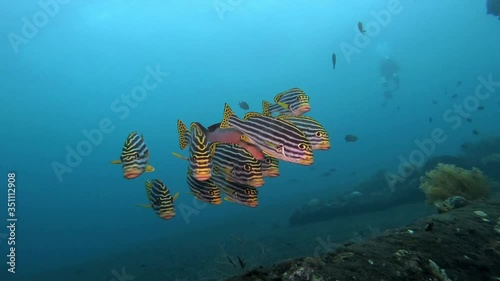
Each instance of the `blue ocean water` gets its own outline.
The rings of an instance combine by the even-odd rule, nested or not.
[[[74,265],[163,239],[167,243],[199,248],[212,247],[218,242],[204,239],[204,231],[243,218],[258,220],[264,217],[284,221],[297,205],[356,183],[380,169],[397,170],[402,158],[408,159],[413,151],[423,149],[416,144],[431,137],[435,129],[441,129],[447,137],[427,155],[456,154],[461,143],[498,133],[499,105],[499,81],[488,88],[486,80],[500,81],[499,20],[487,15],[485,1],[410,1],[264,1],[226,0],[204,1],[75,1],[49,0],[16,2],[1,0],[0,32],[4,36],[0,46],[3,62],[0,67],[2,138],[0,167],[3,174],[1,201],[2,224],[8,225],[7,197],[8,173],[15,173],[16,274],[7,272],[10,248],[5,236],[0,236],[0,255],[6,279]],[[272,101],[277,93],[298,86],[311,97],[311,115],[323,124],[332,137],[332,149],[316,152],[313,168],[281,162],[281,177],[267,180],[259,195],[260,206],[255,209],[229,203],[214,207],[195,203],[185,183],[186,162],[172,156],[171,152],[179,152],[176,122],[179,118],[187,123],[197,121],[207,126],[221,121],[224,103],[228,103],[241,118],[246,112],[238,107],[239,100],[248,102],[251,111],[261,111],[261,100]],[[151,163],[157,170],[133,180],[124,180],[120,167],[108,164],[110,160],[118,159],[126,137],[132,130],[142,133],[151,152]],[[147,202],[144,180],[161,178],[171,191],[181,194],[175,205],[194,207],[194,214],[179,214],[173,220],[163,221],[150,211],[134,205]],[[399,63],[401,86],[385,106],[378,65],[386,55]],[[462,104],[474,123],[468,123],[459,118],[453,106]],[[360,138],[356,143],[346,143],[343,137],[353,133]],[[199,239],[179,239],[183,233],[197,233]],[[319,175],[332,168],[338,169],[335,175],[326,178]],[[365,23],[367,34],[359,35],[357,21]],[[259,228],[239,226],[237,231],[256,232]],[[167,252],[167,256],[186,256],[187,252]],[[332,68],[331,53],[337,56],[336,68]],[[470,110],[480,104],[485,106],[485,111]],[[0,227],[0,234],[11,235],[6,227]],[[145,255],[136,258],[142,262],[151,258]],[[481,96],[474,92],[482,85]],[[228,233],[221,227],[221,236]]]

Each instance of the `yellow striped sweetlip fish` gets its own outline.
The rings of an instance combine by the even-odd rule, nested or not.
[[[278,118],[292,123],[296,126],[303,132],[310,142],[313,150],[327,150],[331,148],[329,135],[323,125],[322,125],[316,120],[310,117],[306,116],[297,116],[285,115],[281,115],[276,118]]]
[[[253,157],[251,153],[238,144],[222,143],[215,143],[215,147],[213,159],[213,166],[218,168],[223,174],[225,174],[228,181],[236,182],[254,187],[259,187],[264,185],[264,178],[262,172],[262,165],[258,160]]]
[[[260,161],[262,165],[262,173],[264,177],[277,177],[280,175],[279,166],[279,160],[276,159],[269,156],[265,156],[263,160]]]
[[[227,103],[225,104],[224,115],[221,124],[221,128],[228,128],[232,127],[242,132],[251,144],[255,144],[267,155],[277,159],[293,163],[297,163],[303,165],[309,165],[313,164],[314,160],[311,144],[303,132],[292,123],[272,117],[267,116],[254,112],[250,112],[246,114],[243,120],[239,119],[234,113]]]
[[[227,181],[224,174],[218,171],[217,167],[213,167],[213,175],[211,179],[215,184],[225,195],[224,200],[230,202],[239,204],[254,208],[259,205],[258,198],[258,190],[255,188],[250,186],[235,182]]]
[[[300,89],[298,88],[292,88],[288,90],[280,93],[275,96],[274,101],[274,105],[264,100],[262,104],[263,108],[263,114],[271,116],[274,113],[289,115],[298,116],[310,111],[311,107],[309,101],[309,96]]]
[[[119,160],[112,160],[111,163],[114,164],[122,164],[122,167],[124,178],[129,179],[133,179],[139,177],[142,173],[146,172],[150,172],[154,171],[154,168],[148,164],[150,159],[149,150],[144,140],[143,136],[136,132],[131,132],[128,136],[123,147],[121,155]]]
[[[221,192],[219,188],[215,185],[211,179],[206,180],[202,181],[197,180],[193,175],[192,171],[188,167],[187,181],[190,191],[190,193],[194,195],[199,201],[215,205],[219,205],[222,203]]]
[[[189,158],[187,159],[189,163],[189,167],[193,174],[194,178],[201,181],[208,180],[211,176],[212,160],[214,144],[209,144],[207,137],[198,123],[195,122],[191,123],[190,131],[180,119],[177,123],[179,138],[179,145],[182,150],[189,146]],[[178,157],[180,155],[173,154]]]
[[[174,204],[174,200],[178,199],[179,193],[177,193],[172,197],[170,192],[161,179],[154,179],[150,181],[146,181],[145,185],[146,187],[146,193],[150,204],[136,204],[139,206],[147,208],[152,208],[159,217],[165,220],[172,219],[176,214]]]

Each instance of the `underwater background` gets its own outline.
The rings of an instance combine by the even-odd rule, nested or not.
[[[0,165],[5,188],[1,193],[2,219],[7,226],[7,173],[16,173],[16,274],[7,272],[9,229],[0,227],[0,248],[4,280],[15,280],[96,260],[111,261],[107,269],[93,272],[94,280],[112,280],[126,262],[112,262],[115,255],[134,262],[138,267],[133,273],[140,280],[140,268],[146,268],[167,280],[192,277],[218,255],[219,245],[243,237],[274,249],[270,263],[288,257],[314,254],[320,226],[288,227],[289,216],[298,208],[309,201],[343,192],[381,169],[392,171],[418,147],[416,142],[430,138],[434,129],[441,128],[448,138],[425,157],[458,153],[462,143],[500,134],[499,82],[493,83],[489,96],[479,100],[484,110],[470,112],[473,122],[459,121],[458,114],[449,112],[455,104],[474,103],[475,88],[489,80],[500,81],[499,22],[494,16],[487,16],[484,1],[392,1],[215,1],[28,1],[16,2],[1,0],[0,29],[2,34],[0,74],[2,135]],[[205,205],[189,194],[186,182],[186,162],[173,156],[172,152],[181,153],[176,125],[178,118],[188,123],[197,121],[207,126],[221,121],[225,102],[242,118],[246,111],[238,107],[238,101],[247,101],[251,111],[262,112],[262,100],[273,101],[274,95],[297,86],[309,95],[311,108],[307,115],[315,118],[328,130],[332,143],[331,150],[314,152],[315,160],[311,167],[280,162],[280,177],[267,180],[259,192],[259,207],[253,208],[227,202],[219,206]],[[124,179],[119,167],[108,162],[119,157],[125,139],[132,130],[143,134],[151,154],[150,162],[156,170],[133,180]],[[161,178],[172,193],[181,193],[176,201],[177,215],[171,220],[161,220],[150,210],[134,206],[147,202],[144,185],[146,179]],[[398,62],[401,87],[386,101],[379,71],[380,61],[388,57]],[[394,220],[402,224],[431,212],[422,202],[394,214]],[[392,227],[390,215],[375,214],[363,219],[338,221],[332,227],[341,229],[350,223],[367,226],[379,220]],[[140,99],[128,103],[125,98],[149,76],[156,81]],[[276,241],[300,246],[281,254]],[[361,40],[357,24],[361,20],[368,30]],[[343,137],[350,133],[360,138],[357,142],[346,142]],[[389,17],[380,19],[380,11],[389,11]],[[336,66],[332,67],[332,53],[336,54]],[[271,235],[274,242],[260,241]],[[71,274],[60,279],[71,280]]]

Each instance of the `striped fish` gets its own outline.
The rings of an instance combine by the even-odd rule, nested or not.
[[[177,193],[172,197],[170,192],[163,182],[158,179],[154,179],[151,181],[146,181],[145,185],[146,187],[146,193],[150,204],[137,204],[137,206],[148,208],[152,208],[159,217],[166,220],[171,219],[176,215],[174,204],[174,200],[178,199],[179,193]]]
[[[122,164],[122,167],[124,178],[129,179],[133,179],[139,177],[142,173],[147,172],[153,172],[155,169],[148,164],[150,159],[149,150],[146,145],[143,136],[136,132],[131,132],[128,136],[123,147],[121,155],[119,160],[112,160],[110,164]]]
[[[306,116],[297,116],[285,115],[281,115],[276,118],[278,118],[292,123],[296,126],[304,133],[310,142],[313,150],[327,150],[331,148],[329,136],[325,128],[316,120],[310,117]]]
[[[174,152],[174,156],[188,160],[189,164],[189,167],[193,173],[194,178],[201,181],[208,180],[211,176],[212,160],[214,145],[210,145],[206,136],[198,123],[191,123],[190,131],[180,119],[177,123],[179,138],[179,145],[182,150],[189,146],[189,158],[185,158]]]
[[[225,195],[224,200],[230,202],[239,204],[254,208],[258,206],[258,190],[250,186],[230,181],[226,181],[224,174],[218,171],[217,167],[214,167],[212,180],[216,185]]]
[[[210,143],[214,142],[231,143],[237,144],[241,146],[251,153],[255,159],[260,160],[264,160],[264,154],[257,146],[247,143],[244,139],[243,133],[233,128],[223,128],[225,129],[220,128],[220,123],[216,123],[205,129],[200,123],[200,125],[207,137]]]
[[[219,143],[215,143],[215,150],[213,158],[213,166],[218,168],[226,176],[226,180],[243,184],[255,187],[259,187],[265,184],[262,172],[262,164],[256,159],[245,149],[239,145],[235,144]]]
[[[264,159],[260,161],[262,165],[262,173],[264,177],[277,177],[280,175],[279,166],[279,160],[276,159],[266,155]]]
[[[239,119],[234,113],[227,103],[225,105],[223,121],[221,123],[221,128],[228,128],[232,127],[242,132],[251,144],[253,144],[260,148],[266,155],[285,161],[305,165],[309,165],[313,164],[314,160],[311,144],[302,131],[290,122],[267,116],[254,112],[250,112],[246,114],[243,120]]]
[[[220,205],[222,202],[220,189],[215,185],[211,179],[206,180],[202,181],[197,180],[193,175],[192,171],[188,167],[187,183],[190,189],[190,193],[191,193],[199,200],[203,202],[215,205]]]
[[[302,91],[301,89],[297,88],[293,88],[286,91],[280,93],[275,96],[274,100],[275,104],[265,101],[264,100],[262,104],[263,108],[263,114],[267,116],[272,116],[273,113],[288,115],[299,116],[311,110],[310,109],[309,96]]]

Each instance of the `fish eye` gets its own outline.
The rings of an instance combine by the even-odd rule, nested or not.
[[[270,158],[266,158],[265,161],[268,165],[269,164],[271,163],[271,159]]]
[[[324,137],[325,136],[324,132],[320,131],[317,131],[315,134],[316,137]]]
[[[197,162],[198,158],[196,155],[192,155],[191,158],[192,162]]]
[[[252,170],[251,166],[249,164],[245,164],[244,166],[244,170],[248,172]]]
[[[301,150],[305,150],[309,147],[305,144],[303,143],[299,143],[301,144],[298,144],[298,148]]]
[[[245,189],[245,194],[247,195],[251,195],[251,190],[247,189]]]
[[[214,191],[213,190],[209,190],[209,192],[208,192],[210,196],[214,196]]]

